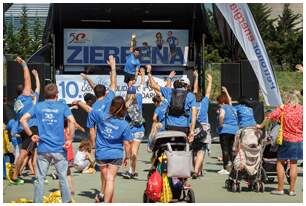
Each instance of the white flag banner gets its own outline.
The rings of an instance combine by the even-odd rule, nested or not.
[[[266,50],[263,42],[249,7],[246,3],[217,3],[216,5],[221,12],[235,35],[246,55],[255,73],[257,78],[266,103],[268,105],[274,106],[278,106],[282,104],[282,102],[279,90],[273,72]]]
[[[93,93],[93,91],[86,80],[85,80],[79,75],[56,75],[56,83],[58,87],[59,93],[59,100],[61,100],[68,104],[75,100],[79,100],[83,101],[83,96],[87,93]],[[117,84],[116,95],[125,97],[127,89],[127,85],[124,82],[124,75],[117,75]],[[95,84],[104,84],[107,88],[110,84],[110,75],[87,75]],[[149,104],[153,103],[151,98],[155,96],[154,90],[147,86],[147,82],[144,87],[142,92],[143,100],[143,104]],[[156,82],[161,86],[165,86],[165,80],[169,75],[157,75],[153,77]],[[177,75],[173,80],[179,79],[183,77],[187,78],[187,75]],[[140,84],[141,77],[138,77],[136,84],[136,86]],[[146,83],[149,77],[145,76]],[[139,87],[136,88],[139,90]]]

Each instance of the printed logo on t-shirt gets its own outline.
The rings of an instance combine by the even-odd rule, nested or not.
[[[16,100],[14,106],[14,111],[17,113],[22,110],[22,109],[24,106],[24,105],[21,100]]]
[[[42,121],[43,122],[47,124],[53,124],[58,122],[58,119],[57,121],[56,116],[59,111],[58,109],[44,109],[42,110],[43,114]]]

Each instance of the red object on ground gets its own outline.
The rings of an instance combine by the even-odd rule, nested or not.
[[[156,169],[150,177],[147,184],[147,187],[145,192],[147,196],[150,200],[157,201],[159,201],[161,196],[162,188],[162,178],[160,174]]]

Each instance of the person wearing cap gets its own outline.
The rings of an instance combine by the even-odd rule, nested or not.
[[[153,79],[151,72],[151,65],[147,65],[147,70],[149,81],[150,87],[155,90],[161,93],[164,98],[169,102],[169,110],[170,112],[171,106],[171,102],[173,98],[172,97],[174,92],[186,92],[184,104],[184,115],[172,115],[168,111],[168,115],[166,117],[166,130],[174,130],[181,131],[188,134],[188,141],[191,142],[193,141],[196,121],[197,108],[196,107],[196,99],[193,93],[187,91],[190,84],[190,80],[184,77],[179,80],[176,80],[173,84],[174,88],[164,87],[160,87]]]
[[[122,174],[123,177],[129,179],[133,179],[137,177],[136,169],[137,157],[138,152],[140,144],[144,137],[144,134],[145,130],[143,124],[144,120],[142,114],[142,95],[143,87],[145,80],[145,72],[143,68],[140,69],[141,77],[141,84],[139,85],[139,89],[137,92],[136,86],[132,86],[128,88],[126,98],[126,105],[128,113],[126,120],[129,122],[130,128],[132,135],[131,154],[130,161],[130,170]]]
[[[130,88],[137,80],[138,74],[140,67],[139,55],[141,50],[140,47],[135,48],[131,47],[130,50],[131,53],[127,56],[126,61],[124,68],[124,81]]]

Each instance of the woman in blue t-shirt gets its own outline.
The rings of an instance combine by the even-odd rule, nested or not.
[[[235,106],[235,108],[237,112],[238,121],[239,125],[239,128],[254,127],[256,126],[256,122],[254,116],[253,109],[252,109],[250,100],[243,96],[239,98],[239,105]]]
[[[220,107],[217,111],[218,117],[217,115],[218,123],[218,131],[220,138],[220,142],[222,151],[223,159],[223,169],[218,172],[220,174],[229,174],[229,168],[231,164],[230,161],[233,162],[232,148],[234,143],[235,135],[239,128],[238,127],[238,123],[237,114],[235,108],[232,106],[231,99],[226,88],[222,86],[222,94],[217,97],[217,101],[220,106]]]
[[[130,157],[130,142],[132,139],[131,131],[128,122],[124,119],[126,114],[127,108],[126,108],[124,99],[120,96],[116,96],[112,101],[109,109],[109,113],[102,113],[97,110],[93,110],[95,119],[97,123],[96,151],[96,162],[100,169],[102,175],[101,179],[103,191],[96,197],[96,202],[102,202],[103,200],[102,194],[104,194],[104,202],[113,202],[115,179],[120,165],[122,165],[122,159],[124,166],[126,166]],[[123,156],[124,151],[125,152],[124,159]]]
[[[145,73],[143,68],[142,67],[140,71],[141,75],[141,85],[140,83],[139,88],[138,92],[135,85],[129,88],[128,89],[126,97],[127,116],[127,120],[129,124],[132,135],[131,155],[130,164],[130,169],[121,175],[123,176],[123,177],[128,179],[132,179],[137,177],[136,168],[137,156],[140,144],[144,137],[144,134],[145,130],[143,125],[144,121],[142,114],[142,94],[144,81],[144,77]]]

